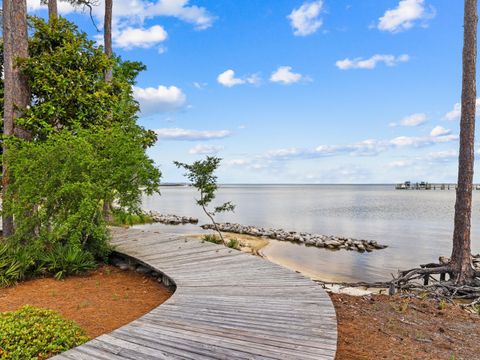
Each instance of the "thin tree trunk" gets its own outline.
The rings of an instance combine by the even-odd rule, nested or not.
[[[14,135],[20,138],[30,140],[32,136],[30,132],[15,124],[15,119],[22,116],[25,108],[30,104],[30,94],[27,77],[20,72],[20,70],[15,63],[17,58],[26,58],[29,56],[28,49],[28,35],[27,12],[27,7],[26,0],[13,0],[12,5],[13,15],[11,19],[12,23],[12,48],[14,60],[12,76],[14,92],[13,105],[14,103],[14,117],[13,121],[14,125]]]
[[[113,55],[112,42],[112,18],[113,4],[113,0],[105,0],[105,7],[104,30],[104,47],[105,53],[110,59]],[[111,82],[113,75],[112,70],[110,67],[105,74],[105,79],[107,82]]]
[[[112,43],[112,18],[113,4],[113,0],[105,0],[105,6],[104,29],[104,51],[108,58],[111,58],[113,54]],[[105,221],[110,222],[113,220],[112,211],[112,206],[109,200],[105,198],[103,206],[103,214]],[[110,66],[105,73],[105,80],[107,83],[111,83],[113,78],[113,72]],[[110,113],[109,115],[110,119],[112,116]]]
[[[453,244],[451,262],[454,278],[457,283],[464,283],[473,278],[474,274],[471,257],[471,240],[470,236],[472,196],[474,165],[474,146],[476,103],[476,67],[477,45],[477,25],[478,21],[477,6],[477,0],[465,0],[464,29],[463,66],[460,133],[459,163],[458,176],[458,186],[456,196]]]
[[[4,22],[4,76],[5,80],[4,87],[5,94],[4,105],[4,134],[8,136],[14,135],[20,138],[27,139],[31,138],[30,133],[24,129],[15,125],[15,119],[21,116],[23,111],[30,103],[30,95],[27,78],[21,73],[16,63],[17,58],[24,58],[28,57],[27,7],[26,0],[3,0]],[[11,177],[9,171],[8,161],[3,161],[2,195],[4,202],[11,185]],[[2,216],[3,236],[11,236],[14,232],[14,225],[12,216]],[[4,144],[3,154],[5,160],[8,150]]]
[[[49,22],[52,22],[52,20],[57,20],[58,18],[58,13],[57,0],[48,0],[48,10]]]

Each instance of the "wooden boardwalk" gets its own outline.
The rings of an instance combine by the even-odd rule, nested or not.
[[[119,252],[132,257],[168,276],[176,285],[176,290],[170,299],[146,315],[110,333],[99,337],[81,346],[53,358],[58,360],[123,359],[281,359],[335,359],[337,332],[335,310],[328,296],[323,289],[310,280],[294,272],[256,257],[217,245],[175,235],[129,229],[114,231],[113,242]]]

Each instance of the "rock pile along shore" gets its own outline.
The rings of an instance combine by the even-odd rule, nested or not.
[[[153,222],[165,224],[169,225],[192,224],[197,224],[199,220],[197,218],[182,216],[173,215],[169,214],[166,215],[154,212],[149,212],[148,215],[152,218]]]
[[[386,248],[388,246],[379,244],[375,241],[363,240],[325,235],[305,233],[305,232],[286,231],[282,229],[271,229],[259,228],[252,226],[245,226],[233,223],[221,223],[217,225],[221,231],[239,234],[244,234],[257,237],[264,237],[281,241],[287,241],[297,243],[302,243],[308,246],[314,246],[320,248],[326,248],[332,250],[339,250],[343,249],[353,251],[357,251],[363,253]],[[200,226],[204,229],[215,229],[212,223]]]

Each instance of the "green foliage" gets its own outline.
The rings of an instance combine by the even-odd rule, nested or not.
[[[20,243],[28,239],[40,239],[46,244],[69,243],[90,252],[95,258],[105,258],[108,254],[108,235],[102,212],[102,206],[105,199],[115,199],[120,205],[131,211],[138,211],[140,206],[141,188],[149,194],[158,188],[160,173],[146,156],[142,144],[121,128],[94,131],[78,129],[76,134],[66,131],[61,131],[50,136],[47,140],[35,142],[10,140],[10,150],[7,158],[11,165],[10,169],[13,181],[12,191],[4,204],[5,212],[13,215],[18,223],[14,238]]]
[[[235,238],[230,238],[226,245],[229,248],[235,249],[239,249],[241,244],[239,240]]]
[[[0,359],[46,359],[54,355],[85,343],[88,339],[83,330],[76,324],[72,321],[63,319],[60,314],[50,310],[36,308],[29,306],[25,306],[19,310],[14,312],[0,313]]]
[[[35,243],[21,246],[13,244],[13,241],[9,241],[0,247],[0,288],[11,286],[20,281],[39,275],[52,275],[59,279],[69,275],[76,275],[94,269],[97,265],[92,254],[87,251],[83,251],[80,247],[69,244],[64,245],[59,243],[49,247],[40,241],[36,241]]]
[[[202,241],[210,242],[216,244],[220,244],[223,242],[221,238],[214,234],[207,234],[202,237]]]
[[[198,205],[204,207],[208,206],[215,198],[218,187],[217,182],[217,178],[214,173],[220,165],[221,159],[216,157],[209,156],[204,160],[196,161],[191,165],[175,161],[174,163],[178,168],[182,168],[186,170],[185,175],[190,182],[192,186],[196,188],[200,193],[200,199],[196,200]],[[234,211],[234,205],[230,203],[226,203],[221,206],[218,206],[215,210],[220,210],[215,212],[228,211]]]
[[[39,273],[47,273],[60,277],[90,269],[96,259],[105,260],[109,253],[108,232],[102,211],[105,202],[117,204],[128,213],[137,214],[140,210],[142,192],[149,194],[158,191],[161,173],[146,155],[146,149],[156,141],[156,134],[137,125],[138,103],[133,99],[132,86],[138,73],[144,69],[142,63],[123,61],[118,57],[108,58],[103,51],[73,24],[62,18],[49,24],[38,18],[31,18],[32,31],[29,41],[30,58],[17,60],[31,87],[31,105],[16,123],[32,133],[31,142],[15,138],[4,138],[9,150],[3,160],[10,164],[10,190],[3,202],[3,213],[15,217],[15,235],[8,239],[9,251],[0,257],[0,269],[8,269],[0,279],[5,285]],[[113,79],[111,83],[104,81],[105,70],[113,68]],[[25,248],[23,256],[19,248]],[[16,260],[21,255],[24,259]]]
[[[55,276],[55,278],[60,279],[68,275],[74,275],[83,273],[96,267],[96,263],[91,253],[84,251],[79,247],[70,244],[66,245],[56,244],[52,250],[40,256],[39,263],[39,270],[44,271]]]
[[[13,246],[5,244],[0,247],[0,287],[5,287],[10,286],[25,278],[27,273],[30,269],[34,268],[35,262],[28,248],[27,247]]]
[[[110,110],[118,100],[118,94],[114,93],[113,88],[104,79],[104,72],[112,66],[112,62],[94,42],[88,39],[86,34],[79,31],[76,25],[62,18],[50,24],[39,18],[33,17],[29,20],[34,31],[29,40],[29,58],[20,60],[21,69],[27,77],[32,94],[32,104],[18,124],[31,131],[37,136],[44,137],[60,128],[71,128],[80,123],[85,127],[107,125],[110,120],[109,116]]]
[[[122,209],[112,209],[113,220],[112,225],[116,226],[127,225],[129,226],[137,224],[141,224],[152,223],[153,221],[152,217],[147,214],[143,213],[144,212],[134,213],[128,212]]]
[[[207,156],[205,160],[196,161],[191,165],[175,161],[174,163],[178,168],[182,168],[186,170],[185,175],[190,182],[192,186],[198,190],[200,194],[200,198],[195,201],[204,211],[211,220],[215,227],[222,241],[224,241],[223,237],[217,226],[214,217],[217,213],[234,211],[235,207],[231,202],[227,202],[219,206],[216,206],[213,211],[207,209],[208,205],[215,199],[218,187],[217,182],[217,178],[214,174],[220,165],[221,159],[216,157]]]

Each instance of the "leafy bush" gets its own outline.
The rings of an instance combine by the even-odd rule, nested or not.
[[[221,238],[214,234],[207,234],[203,236],[202,240],[208,242],[214,243],[215,244],[219,244],[223,243],[223,242]]]
[[[46,359],[49,357],[85,343],[88,339],[83,330],[76,324],[72,321],[63,319],[60,314],[50,310],[36,308],[27,305],[17,311],[13,312],[0,313],[0,359]]]

